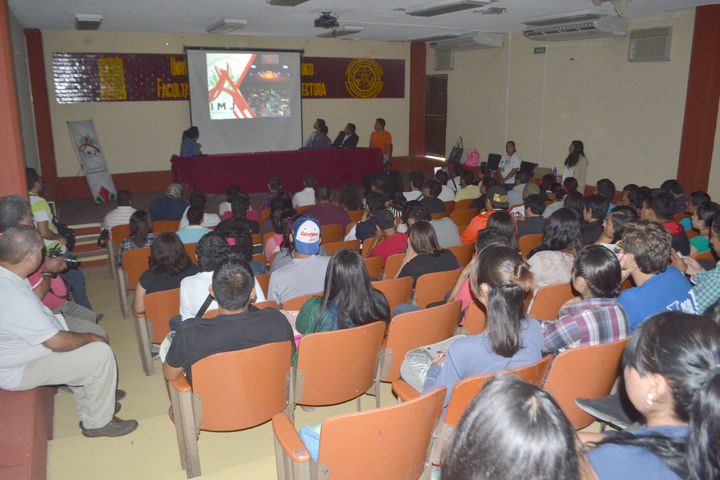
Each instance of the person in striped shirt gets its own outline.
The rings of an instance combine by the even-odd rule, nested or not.
[[[560,310],[558,321],[542,323],[544,336],[543,352],[556,353],[568,348],[596,345],[623,339],[628,336],[628,326],[627,315],[624,309],[616,300],[622,285],[620,264],[616,255],[608,249],[599,245],[585,247],[576,258],[572,274],[572,283],[574,288],[581,296],[568,301]]]

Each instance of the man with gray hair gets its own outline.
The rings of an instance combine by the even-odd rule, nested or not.
[[[105,436],[115,437],[129,434],[137,428],[138,422],[134,420],[122,420],[114,416],[120,406],[116,402],[117,368],[112,350],[104,338],[92,333],[77,333],[69,331],[60,319],[55,315],[37,298],[26,278],[41,265],[43,243],[38,232],[30,226],[20,225],[5,230],[0,237],[0,304],[4,305],[0,313],[0,388],[8,390],[27,390],[43,385],[68,385],[74,394],[83,435],[90,437]]]

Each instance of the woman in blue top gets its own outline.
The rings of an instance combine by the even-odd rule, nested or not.
[[[441,386],[447,387],[444,409],[446,408],[453,388],[458,381],[471,376],[501,371],[532,364],[540,360],[544,334],[537,320],[525,319],[524,298],[534,285],[533,276],[526,262],[517,251],[504,246],[490,245],[481,252],[471,275],[471,290],[479,302],[486,307],[487,327],[483,333],[455,341],[446,354],[440,352],[433,361],[427,375],[423,388],[423,394]]]
[[[180,154],[181,157],[189,157],[201,155],[202,153],[200,149],[201,145],[196,141],[199,137],[199,129],[195,126],[193,126],[183,132],[182,136],[182,140]]]
[[[633,432],[620,432],[606,436],[589,454],[590,463],[600,480],[609,479],[674,479],[707,480],[720,478],[720,350],[720,327],[709,318],[672,311],[657,314],[644,321],[629,340],[623,356],[625,387],[632,405],[646,418],[646,425]]]

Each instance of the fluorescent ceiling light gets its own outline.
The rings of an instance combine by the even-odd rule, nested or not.
[[[267,5],[280,6],[285,6],[292,7],[308,1],[309,0],[266,0]]]
[[[78,30],[98,30],[103,20],[103,15],[99,14],[75,14],[75,28]]]
[[[231,33],[244,27],[248,24],[246,20],[230,19],[225,18],[209,26],[206,30],[208,33],[227,34]]]
[[[488,1],[474,0],[462,0],[449,3],[437,4],[425,7],[422,7],[405,12],[409,15],[415,16],[430,17],[435,16],[481,7],[488,4]]]
[[[328,38],[332,38],[336,37],[349,35],[361,32],[365,30],[365,26],[349,25],[344,25],[322,33],[317,35],[319,37]]]

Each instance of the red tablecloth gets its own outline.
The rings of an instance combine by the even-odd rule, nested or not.
[[[173,174],[176,182],[189,185],[193,189],[216,194],[224,193],[230,184],[236,184],[243,190],[249,193],[266,192],[268,179],[275,174],[282,179],[284,191],[298,191],[302,189],[304,176],[308,173],[315,174],[318,184],[339,189],[345,181],[360,185],[364,177],[369,173],[382,170],[382,153],[380,149],[358,148],[344,150],[327,149],[317,150],[303,150],[212,155],[194,157],[184,157],[172,156],[171,161]]]

